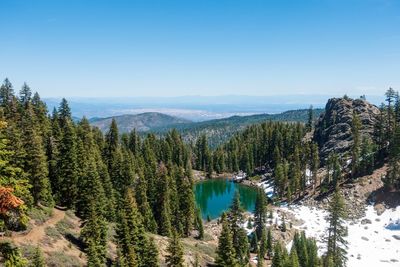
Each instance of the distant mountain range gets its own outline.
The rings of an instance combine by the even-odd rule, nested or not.
[[[209,140],[210,146],[215,146],[223,142],[240,130],[249,125],[266,121],[306,122],[308,118],[308,109],[301,109],[297,110],[292,110],[277,114],[261,114],[245,116],[233,116],[228,118],[211,120],[199,122],[192,122],[188,120],[177,117],[155,112],[150,112],[133,115],[125,115],[103,118],[92,118],[90,121],[92,125],[98,127],[104,132],[108,130],[113,118],[115,118],[119,129],[121,133],[126,133],[135,129],[140,133],[144,134],[151,132],[162,135],[174,128],[180,132],[185,141],[191,142],[196,140],[199,135],[206,134]],[[323,109],[314,109],[315,119],[322,113]]]
[[[203,121],[226,118],[236,115],[243,116],[258,114],[277,114],[289,110],[305,109],[312,105],[316,108],[321,108],[325,106],[326,100],[335,96],[331,95],[292,95],[258,96],[245,96],[225,95],[223,96],[192,96],[170,97],[156,97],[94,98],[77,98],[71,97],[67,99],[70,105],[74,117],[81,118],[85,116],[88,118],[99,117],[103,118],[128,114],[137,114],[149,112],[157,112],[186,119],[192,121]],[[58,108],[61,99],[57,98],[45,98],[46,103],[50,111],[55,107]],[[384,99],[380,96],[372,96],[367,96],[369,102],[379,105]],[[348,96],[357,98],[358,96]]]
[[[117,121],[118,128],[121,133],[126,133],[131,132],[134,128],[139,132],[147,132],[159,128],[167,127],[171,125],[178,125],[184,123],[192,123],[188,120],[172,116],[161,113],[153,112],[145,112],[147,113],[135,114],[129,114],[111,117],[105,118],[94,118],[90,119],[90,123],[94,126],[98,127],[105,133],[109,128],[113,118]]]

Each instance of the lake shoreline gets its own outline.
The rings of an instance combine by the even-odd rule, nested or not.
[[[233,179],[229,179],[225,176],[209,179],[197,180],[195,183],[195,191],[194,189],[196,204],[201,208],[203,219],[207,219],[208,215],[212,219],[219,218],[222,212],[226,211],[230,208],[235,192],[239,192],[242,204],[245,210],[251,213],[254,209],[255,202],[259,191],[254,186],[250,186],[244,183],[236,183]]]

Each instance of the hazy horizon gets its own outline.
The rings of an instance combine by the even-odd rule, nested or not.
[[[88,98],[76,97],[67,97],[71,107],[74,116],[79,118],[85,116],[89,118],[100,117],[109,117],[127,114],[136,114],[148,112],[158,112],[194,121],[200,121],[230,117],[234,115],[241,115],[239,116],[267,113],[272,114],[280,113],[285,111],[299,109],[305,109],[312,105],[316,108],[323,108],[330,97],[342,97],[342,95],[293,95],[258,96],[238,95],[212,96],[191,96],[169,97],[127,97],[123,98],[117,97],[92,97]],[[61,98],[44,98],[48,106],[50,111],[59,104]],[[384,96],[370,96],[366,95],[367,100],[376,105],[378,105],[384,100]],[[349,95],[351,97],[356,98],[360,96]]]

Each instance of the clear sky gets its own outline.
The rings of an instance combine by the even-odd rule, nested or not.
[[[80,0],[0,0],[0,78],[9,77],[18,90],[25,80],[34,89],[39,91],[43,97],[58,96],[160,96],[237,94],[242,95],[311,94],[382,94],[390,86],[400,90],[400,1],[396,0],[273,0],[247,1],[223,0],[159,0],[124,1]]]

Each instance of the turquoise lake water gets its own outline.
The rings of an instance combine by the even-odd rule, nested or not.
[[[211,179],[209,180],[201,181],[195,185],[195,197],[197,205],[200,207],[203,219],[207,219],[208,214],[212,220],[213,219],[218,218],[224,211],[228,210],[231,204],[236,190],[239,191],[242,207],[246,210],[251,212],[254,211],[254,208],[257,195],[257,191],[255,188],[243,185],[239,183],[235,183],[231,180],[225,179]]]

